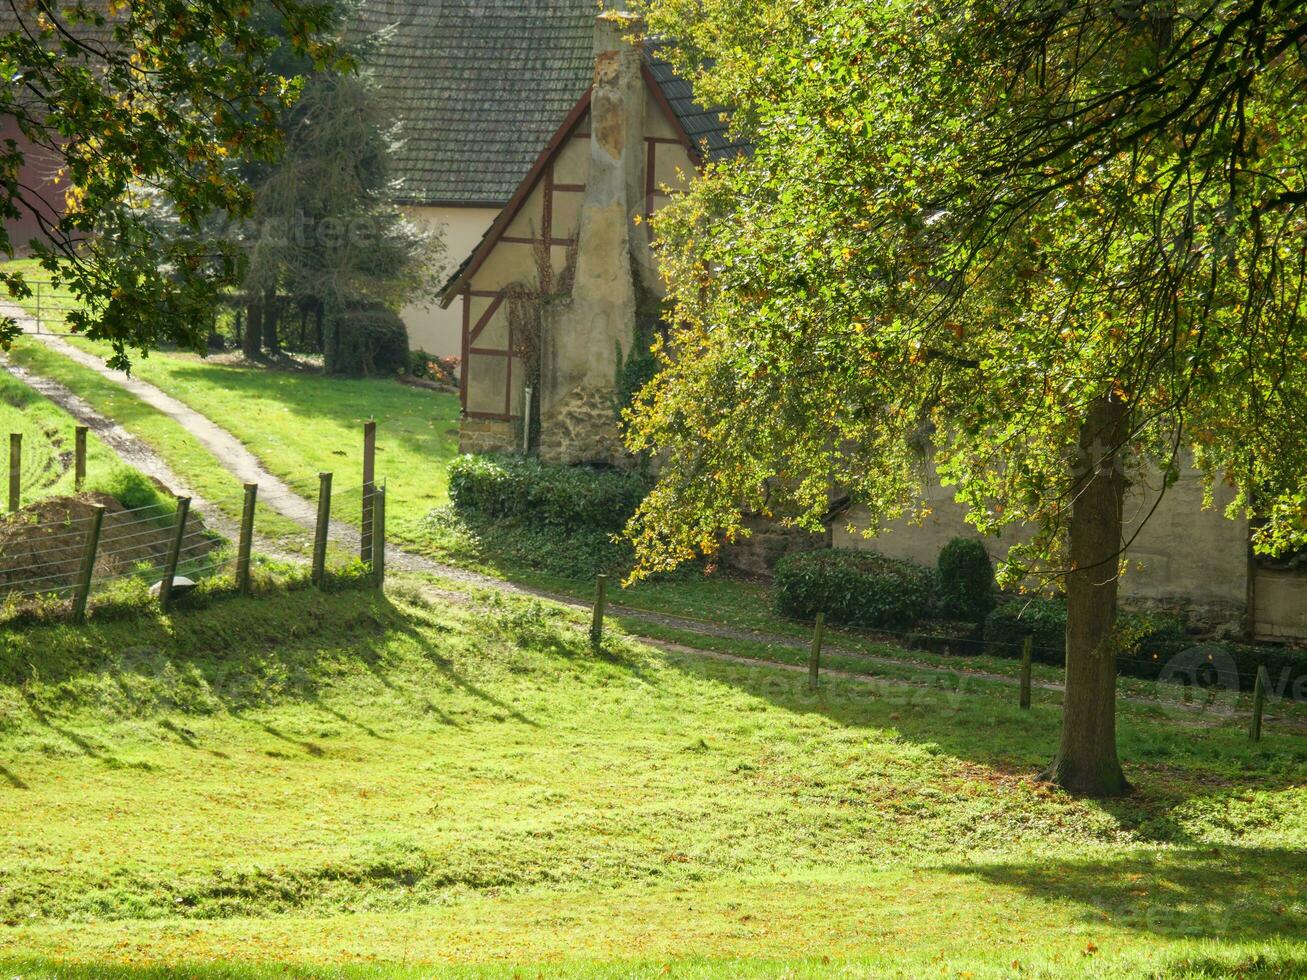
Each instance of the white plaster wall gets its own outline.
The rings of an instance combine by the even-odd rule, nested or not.
[[[409,205],[402,207],[403,212],[414,221],[442,233],[444,244],[444,266],[437,277],[437,285],[441,285],[476,247],[500,211],[495,208]],[[455,300],[448,309],[440,309],[434,290],[430,297],[410,303],[402,312],[409,335],[410,347],[440,356],[461,356],[462,298]]]

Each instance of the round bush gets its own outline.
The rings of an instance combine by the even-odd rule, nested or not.
[[[928,615],[934,600],[935,576],[933,570],[913,563],[889,558],[872,552],[837,549],[825,549],[787,555],[778,562],[773,587],[776,607],[782,615],[809,621],[822,611],[831,623],[887,629],[903,628]]]
[[[371,375],[400,373],[409,365],[409,340],[403,320],[396,312],[380,303],[357,302],[348,304],[329,317],[329,335],[324,359],[326,372],[334,374]]]
[[[946,617],[977,622],[982,621],[994,606],[994,575],[992,563],[983,544],[976,539],[957,537],[947,543],[938,555],[939,591],[941,611]]]

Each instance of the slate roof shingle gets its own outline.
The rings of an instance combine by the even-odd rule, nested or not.
[[[397,198],[404,203],[504,205],[555,131],[589,86],[593,70],[593,28],[599,6],[592,0],[364,0],[353,28],[355,36],[372,38],[363,69],[373,75],[401,125],[403,143],[391,164],[399,184]],[[707,112],[693,103],[689,84],[676,77],[652,45],[648,57],[650,69],[691,139],[704,143],[710,157],[736,151],[717,112]]]

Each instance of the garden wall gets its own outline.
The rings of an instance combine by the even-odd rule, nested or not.
[[[1300,573],[1260,573],[1250,583],[1249,528],[1246,519],[1228,520],[1222,512],[1230,492],[1219,492],[1212,508],[1203,509],[1203,484],[1198,472],[1188,467],[1158,503],[1158,480],[1137,480],[1127,500],[1124,517],[1127,539],[1138,532],[1129,549],[1130,565],[1122,581],[1122,596],[1130,606],[1183,612],[1190,620],[1219,635],[1238,636],[1253,630],[1258,637],[1307,639],[1307,575]],[[952,500],[951,491],[934,484],[927,495],[933,512],[919,525],[904,519],[887,524],[875,538],[863,537],[868,517],[857,509],[833,528],[832,538],[834,547],[867,549],[933,566],[941,548],[954,536],[979,536],[963,519],[963,508]],[[1001,558],[1009,545],[1021,539],[1020,530],[1012,529],[1004,539],[983,539],[993,558]]]

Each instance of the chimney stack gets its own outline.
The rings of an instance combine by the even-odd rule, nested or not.
[[[642,71],[642,19],[622,11],[605,11],[596,18],[594,41],[595,66],[590,106],[590,164],[580,220],[577,259],[571,301],[551,316],[542,353],[541,458],[564,462],[616,461],[622,456],[613,407],[618,350],[627,355],[633,341],[636,311],[632,255],[634,218],[642,204],[645,93]]]

